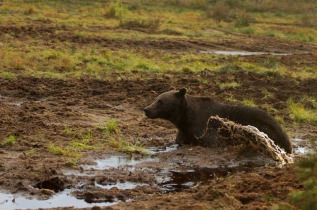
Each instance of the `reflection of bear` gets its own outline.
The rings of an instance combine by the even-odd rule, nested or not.
[[[267,113],[259,109],[245,106],[235,106],[223,104],[211,98],[205,97],[197,97],[186,95],[186,89],[180,89],[182,90],[165,92],[158,97],[155,102],[148,106],[144,109],[146,116],[153,119],[156,118],[160,118],[168,120],[174,124],[178,129],[178,134],[176,139],[176,143],[181,144],[186,144],[212,146],[216,144],[216,131],[213,131],[206,136],[206,135],[198,139],[198,137],[202,136],[206,127],[206,124],[209,117],[217,115],[222,118],[226,118],[237,123],[244,125],[251,125],[256,127],[261,131],[267,134],[273,141],[287,152],[292,154],[292,148],[290,140],[275,119]]]

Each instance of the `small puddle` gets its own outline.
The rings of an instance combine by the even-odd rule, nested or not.
[[[160,158],[148,156],[140,156],[134,157],[136,156],[119,155],[121,156],[113,156],[108,158],[95,160],[96,164],[97,165],[85,165],[82,167],[86,170],[92,170],[90,169],[99,170],[103,170],[112,168],[116,168],[124,166],[133,166],[146,162],[158,162]],[[178,144],[174,144],[170,146],[160,147],[150,147],[145,150],[152,155],[168,152],[174,151],[178,149]]]
[[[68,207],[81,208],[85,208],[97,206],[107,206],[114,205],[118,203],[118,201],[113,202],[95,203],[87,203],[86,201],[78,199],[75,197],[70,195],[71,191],[72,190],[64,190],[63,192],[56,194],[49,199],[45,200],[29,199],[22,196],[19,196],[10,194],[0,193],[0,209],[28,209],[49,208]]]
[[[27,101],[23,101],[11,102],[8,104],[13,105],[14,105],[19,107],[23,105],[23,104],[32,103],[41,103],[46,101],[46,99],[39,99],[41,100],[37,100],[31,101],[33,100]]]
[[[160,147],[150,147],[145,150],[150,153],[152,155],[156,154],[161,153],[171,152],[177,150],[178,148],[178,144],[174,144],[170,146]]]
[[[107,189],[109,190],[113,188],[122,189],[120,190],[132,189],[136,188],[138,186],[148,186],[148,184],[142,183],[128,182],[129,181],[125,182],[117,182],[116,184],[112,184],[106,185],[99,184],[96,182],[95,181],[95,186],[103,189]]]
[[[94,165],[85,165],[82,167],[86,170],[92,170],[90,169],[99,170],[103,170],[113,168],[117,168],[123,166],[133,166],[141,163],[148,162],[156,162],[160,159],[153,157],[142,157],[124,156],[112,156],[112,157],[104,159],[95,160],[95,162],[98,164]]]
[[[312,144],[307,140],[306,140],[299,138],[294,138],[293,137],[292,142],[294,146],[294,154],[297,155],[305,155],[315,152],[313,151],[317,151],[317,148],[314,149]]]
[[[256,52],[240,51],[200,51],[200,53],[208,54],[225,55],[239,55],[243,56],[256,55],[274,55],[281,56],[292,55],[289,53],[279,53],[263,52]]]
[[[243,171],[250,170],[253,166],[242,166],[240,165],[236,167],[226,167],[204,168],[197,168],[184,171],[165,171],[161,172],[161,176],[165,173],[165,179],[159,176],[157,177],[157,181],[161,183],[158,185],[160,189],[166,192],[177,191],[181,191],[185,189],[191,188],[199,184],[218,177],[223,177],[228,175],[233,172]]]

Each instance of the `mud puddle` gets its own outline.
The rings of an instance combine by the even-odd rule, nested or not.
[[[279,53],[263,52],[256,52],[240,51],[200,51],[200,53],[208,54],[225,55],[233,55],[231,56],[238,55],[242,56],[259,55],[273,55],[280,56],[293,55],[290,53]]]
[[[113,156],[103,159],[97,159],[93,161],[97,164],[95,165],[82,165],[83,169],[88,170],[104,170],[112,168],[127,167],[132,167],[139,164],[147,162],[158,162],[159,158],[153,155],[155,155],[160,153],[164,153],[171,152],[177,150],[178,146],[177,144],[174,144],[170,146],[158,147],[150,147],[144,150],[146,151],[151,155],[149,156],[143,156],[123,155],[119,155]]]
[[[129,189],[133,189],[137,187],[138,186],[148,186],[148,184],[144,183],[138,183],[126,181],[127,182],[118,182],[115,184],[111,184],[105,185],[99,184],[96,182],[95,181],[95,186],[99,188],[106,189],[111,190],[109,189],[115,188],[123,190]]]
[[[0,193],[0,203],[1,209],[29,209],[48,208],[69,207],[80,208],[84,208],[96,206],[107,206],[114,205],[118,203],[118,201],[111,202],[97,203],[89,203],[84,200],[77,199],[77,198],[71,195],[71,190],[67,189],[69,190],[64,190],[63,192],[56,194],[49,199],[45,200],[29,199],[22,196],[19,196],[10,194]]]
[[[112,157],[104,159],[100,159],[96,160],[95,159],[96,165],[82,165],[83,169],[88,170],[104,170],[112,168],[117,168],[125,166],[126,167],[132,167],[138,164],[140,164],[146,162],[155,162],[159,161],[159,159],[155,157],[143,157],[125,156],[112,156]]]
[[[309,154],[317,151],[316,144],[314,148],[314,146],[310,141],[302,139],[303,138],[293,138],[292,141],[294,149],[294,154],[297,155],[301,156]]]
[[[153,155],[155,154],[162,153],[170,152],[174,151],[178,149],[178,144],[174,144],[170,146],[158,147],[150,147],[146,149],[146,151]]]

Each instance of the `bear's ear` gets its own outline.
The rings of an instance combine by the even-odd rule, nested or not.
[[[177,93],[178,96],[184,97],[187,91],[186,88],[181,88],[183,89],[180,89]]]

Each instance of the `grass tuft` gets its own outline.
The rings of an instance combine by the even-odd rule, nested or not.
[[[253,107],[257,107],[257,106],[253,100],[251,99],[243,99],[242,103],[247,106]]]
[[[217,82],[217,84],[221,90],[232,89],[234,89],[241,86],[241,84],[237,82],[227,82],[223,83]]]
[[[10,136],[4,139],[3,144],[4,145],[13,145],[16,141],[16,136],[14,135],[10,135]]]
[[[311,109],[305,108],[302,104],[294,102],[292,99],[289,99],[288,102],[288,108],[292,118],[297,122],[305,122],[317,125],[317,109]]]
[[[117,123],[115,119],[111,119],[113,120],[107,121],[105,123],[105,127],[104,132],[106,135],[115,134],[119,132],[118,124]]]
[[[118,151],[128,153],[138,153],[142,155],[148,155],[150,154],[146,151],[144,149],[141,144],[136,143],[134,144],[126,140],[122,139],[122,137],[116,138],[114,138],[112,137],[109,142],[109,146],[116,149]]]

